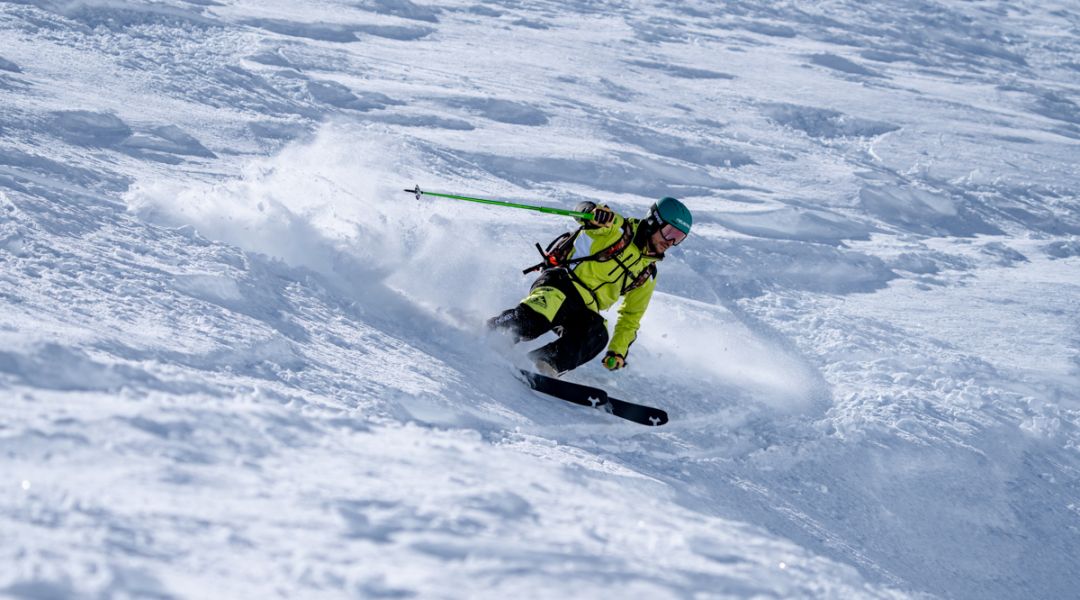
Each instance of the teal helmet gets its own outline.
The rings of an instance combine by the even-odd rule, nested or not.
[[[670,224],[685,234],[689,234],[691,229],[692,221],[692,216],[689,210],[682,202],[675,198],[671,197],[664,197],[650,208],[650,212],[649,219],[653,221],[653,226],[658,229],[665,224]]]

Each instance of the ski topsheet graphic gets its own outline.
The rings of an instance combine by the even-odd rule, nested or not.
[[[649,426],[659,426],[668,422],[668,414],[660,409],[625,401],[612,397],[600,388],[574,383],[523,370],[521,372],[532,389],[576,404],[600,409],[625,419]]]

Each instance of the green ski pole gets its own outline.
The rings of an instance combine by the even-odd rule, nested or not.
[[[474,202],[536,211],[549,214],[554,214],[575,217],[587,220],[591,220],[594,216],[593,213],[579,212],[547,207],[521,204],[480,198],[476,198],[456,195],[427,192],[420,189],[419,184],[413,189],[405,189],[404,191],[414,194],[418,201],[423,195],[444,198]]]

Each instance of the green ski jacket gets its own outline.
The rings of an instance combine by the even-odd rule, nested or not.
[[[654,263],[660,258],[648,256],[633,243],[641,222],[636,219],[627,220],[616,213],[614,220],[608,227],[583,230],[591,240],[589,252],[594,254],[610,247],[619,242],[625,234],[624,224],[628,225],[629,243],[619,252],[606,261],[587,260],[576,265],[573,269],[573,282],[587,305],[598,312],[613,306],[620,296],[626,295],[618,311],[618,319],[607,349],[626,357],[629,348],[636,338],[640,323],[652,297],[656,284]],[[643,283],[627,291],[646,270],[652,270]]]

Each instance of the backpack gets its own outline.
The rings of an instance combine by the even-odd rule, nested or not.
[[[560,268],[564,269],[575,279],[572,267],[580,263],[591,260],[602,262],[610,260],[619,254],[632,242],[635,226],[638,221],[634,219],[626,219],[623,224],[623,235],[615,242],[609,246],[591,255],[577,258],[570,258],[575,242],[585,227],[583,225],[574,231],[564,233],[557,237],[543,249],[538,242],[535,246],[544,260],[539,263],[523,270],[524,275],[536,271]],[[644,284],[650,276],[655,278],[656,274],[655,263],[650,265],[640,273],[636,279],[622,289],[622,295]]]

